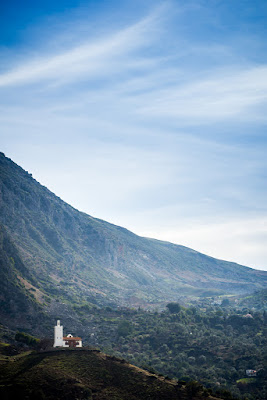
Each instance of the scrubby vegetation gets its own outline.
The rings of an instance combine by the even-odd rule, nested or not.
[[[40,340],[26,333],[22,332],[17,332],[15,336],[15,340],[18,342],[25,344],[29,346],[36,347],[40,341]]]
[[[40,353],[24,354],[6,358],[2,363],[0,377],[0,398],[6,400],[12,399],[31,400],[41,399],[52,400],[91,400],[168,400],[202,400],[208,397],[215,400],[202,386],[195,382],[187,383],[178,383],[150,373],[130,365],[123,360],[108,356],[97,351],[84,349],[74,350],[57,350]]]
[[[94,308],[83,314],[84,321],[90,328],[91,335],[87,337],[87,342],[97,346],[109,353],[126,359],[130,362],[139,366],[185,382],[196,380],[203,384],[222,397],[229,398],[266,399],[266,388],[265,384],[266,372],[264,368],[266,355],[266,329],[267,315],[266,311],[236,310],[231,308],[213,307],[204,311],[195,307],[186,308],[177,305],[176,312],[174,306],[162,312],[150,312],[141,310],[125,309],[113,310],[109,307],[101,309]],[[247,369],[257,369],[256,379],[244,381]]]
[[[206,398],[212,395],[223,399],[266,400],[266,332],[267,312],[246,309],[236,310],[230,307],[215,306],[205,310],[199,307],[183,307],[178,304],[168,305],[164,311],[149,311],[124,308],[113,309],[109,307],[102,308],[92,307],[81,307],[78,311],[80,317],[88,328],[88,334],[83,336],[84,342],[98,348],[108,354],[115,356],[109,359],[118,360],[123,365],[125,360],[146,370],[151,376],[158,375],[163,382],[173,379],[177,388],[183,388],[182,395],[191,398]],[[15,335],[16,342],[20,347],[19,352],[31,349],[38,349],[47,352],[52,345],[51,340],[43,339],[39,341],[29,335],[20,332]],[[73,389],[77,390],[77,381],[67,381],[67,398],[74,395]],[[7,346],[3,344],[0,350],[4,354],[12,356],[18,352],[14,351],[14,346]],[[77,396],[91,393],[92,387],[82,384],[82,389]],[[111,380],[107,370],[99,375],[98,379]],[[249,368],[257,371],[256,377],[247,377],[246,372]],[[68,368],[65,363],[60,361],[57,365],[64,366],[64,378],[68,379],[65,374]],[[45,392],[43,388],[38,388],[40,393]],[[83,367],[77,367],[78,371],[83,371]],[[82,354],[77,349],[78,357]],[[51,372],[50,365],[47,374]],[[110,389],[105,388],[108,394]]]

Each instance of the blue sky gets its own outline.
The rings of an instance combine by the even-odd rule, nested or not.
[[[213,256],[261,269],[267,269],[267,159],[266,155],[267,93],[267,3],[263,1],[220,0],[170,1],[101,1],[11,1],[0,4],[0,131],[1,150],[64,200],[80,210],[127,228],[138,234],[182,244]]]

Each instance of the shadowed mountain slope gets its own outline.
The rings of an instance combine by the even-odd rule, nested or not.
[[[73,301],[78,298],[80,302],[87,302],[99,304],[117,304],[135,306],[153,304],[174,300],[183,295],[215,293],[216,291],[234,293],[251,291],[265,287],[267,280],[267,273],[229,262],[222,261],[205,255],[185,247],[153,239],[140,237],[123,228],[92,217],[73,208],[36,181],[31,175],[1,153],[0,158],[0,222],[5,232],[5,242],[2,246],[2,269],[6,269],[11,257],[5,246],[13,246],[17,255],[17,261],[13,262],[13,272],[27,291],[31,291],[36,301],[45,304],[48,297],[55,296],[60,301]],[[9,261],[3,261],[9,256]]]

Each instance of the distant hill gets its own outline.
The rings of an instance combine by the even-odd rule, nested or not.
[[[164,379],[127,363],[123,360],[117,359],[96,351],[82,349],[78,350],[57,350],[48,352],[28,354],[4,358],[0,359],[1,370],[0,375],[0,391],[1,399],[7,400],[20,399],[39,400],[43,399],[50,400],[74,400],[83,400],[87,399],[102,400],[177,400],[202,399],[207,398],[211,400],[216,398],[208,395],[199,385],[180,386],[177,382]]]
[[[20,308],[31,307],[32,313],[39,306],[49,314],[55,315],[59,309],[77,304],[90,306],[95,305],[118,305],[150,307],[177,300],[180,296],[195,295],[209,295],[219,293],[246,293],[266,287],[267,273],[233,263],[220,260],[204,255],[186,247],[152,239],[140,237],[123,228],[92,217],[73,208],[36,181],[32,176],[0,152],[0,262],[1,270],[0,293],[1,308],[7,319],[10,312],[16,313],[16,304],[20,304]]]

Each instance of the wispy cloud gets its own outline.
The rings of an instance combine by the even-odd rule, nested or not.
[[[220,257],[231,258],[234,253],[221,244],[227,239],[227,231],[239,224],[241,231],[236,230],[232,241],[241,252],[243,239],[246,247],[249,239],[241,233],[251,231],[251,242],[258,235],[265,239],[265,231],[257,230],[257,222],[266,220],[266,151],[263,132],[266,124],[267,82],[267,62],[260,51],[254,59],[241,52],[244,40],[254,48],[255,36],[244,38],[241,46],[239,38],[228,28],[225,41],[219,13],[214,24],[210,10],[196,1],[182,8],[175,2],[155,2],[161,6],[139,18],[129,17],[131,24],[114,20],[110,27],[98,30],[94,20],[95,33],[81,29],[81,19],[72,19],[66,36],[63,26],[52,35],[56,46],[33,46],[16,58],[16,47],[9,50],[0,74],[0,109],[1,137],[6,153],[64,199],[84,211],[131,228],[137,232],[181,243]],[[240,262],[249,264],[256,252],[255,245],[247,255],[248,263],[240,257]],[[216,239],[222,251],[212,252]],[[210,39],[212,31],[217,31],[218,38]],[[91,23],[89,14],[82,20]],[[200,12],[202,16],[196,22],[196,17]],[[42,44],[46,33],[42,30]],[[261,259],[265,262],[265,249]],[[226,221],[226,227],[218,215]],[[213,227],[212,220],[218,221]]]
[[[153,93],[153,98],[147,98],[148,105],[139,109],[140,113],[155,115],[158,117],[168,117],[181,119],[186,119],[186,124],[197,124],[205,122],[233,118],[244,115],[245,119],[250,118],[266,118],[266,113],[261,110],[258,112],[252,107],[267,103],[267,66],[261,66],[259,67],[251,67],[244,70],[242,67],[238,70],[233,71],[225,76],[222,71],[218,71],[213,77],[206,77],[191,83],[182,84],[157,93]],[[252,115],[246,114],[250,108]],[[196,118],[193,122],[191,118]],[[214,74],[214,70],[211,74]]]
[[[260,106],[266,105],[267,97],[267,65],[229,65],[225,68],[202,69],[201,73],[195,69],[187,71],[187,66],[183,56],[183,51],[178,50],[177,54],[160,54],[149,51],[156,47],[163,27],[158,8],[157,11],[130,26],[99,39],[92,38],[83,43],[61,50],[58,54],[44,55],[37,55],[0,75],[0,88],[34,85],[38,87],[39,92],[51,90],[52,103],[56,88],[60,91],[62,85],[72,88],[72,104],[82,96],[85,102],[90,101],[94,95],[94,101],[102,104],[105,110],[105,99],[113,99],[112,103],[122,107],[126,114],[139,118],[172,119],[187,125],[194,125],[244,117],[251,120],[266,119],[266,114]],[[191,46],[190,50],[197,58],[201,52],[206,57],[210,54],[216,52],[216,45],[210,48],[203,46]],[[68,106],[69,99],[63,97],[57,99],[58,107]],[[227,52],[226,46],[218,44],[218,53]],[[83,86],[73,87],[80,82],[84,82]],[[97,91],[93,88],[97,81]]]
[[[33,60],[30,60],[0,75],[0,87],[33,83],[45,80],[52,80],[61,83],[68,83],[74,80],[81,80],[87,77],[94,77],[98,75],[109,74],[117,69],[121,72],[124,69],[130,70],[131,66],[126,59],[126,64],[122,62],[125,57],[132,53],[138,58],[133,63],[132,68],[136,68],[140,63],[136,50],[147,46],[149,34],[155,22],[157,16],[154,12],[153,14],[136,23],[131,26],[114,33],[107,37],[100,39],[92,40],[88,40],[88,42],[63,51],[59,54],[54,54],[46,56],[33,56]]]

